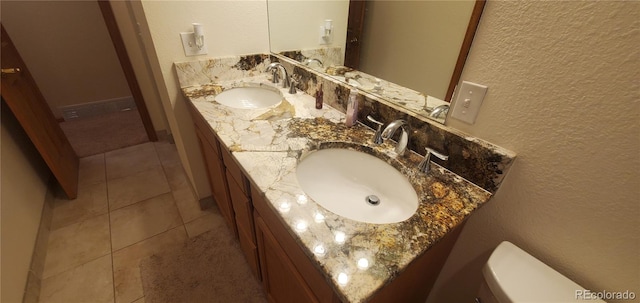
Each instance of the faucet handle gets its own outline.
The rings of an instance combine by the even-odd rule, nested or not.
[[[368,114],[367,119],[370,121],[380,126],[382,126],[384,123],[378,121],[373,118],[373,117],[369,115]]]
[[[288,93],[291,94],[295,94],[297,93],[296,88],[296,86],[299,82],[298,78],[299,79],[298,75],[294,74],[295,75],[290,76],[290,85]]]
[[[442,160],[448,160],[449,156],[447,155],[445,155],[431,148],[427,147],[425,147],[425,150],[431,154]]]
[[[284,68],[281,63],[277,62],[273,62],[267,66],[266,72],[267,72],[271,71],[272,75],[272,83],[277,84],[280,82],[279,68],[282,68],[284,71],[283,76],[286,78],[286,70],[284,70]],[[288,79],[284,79],[287,82],[282,85],[288,83]]]
[[[383,143],[382,133],[382,129],[383,123],[376,120],[372,117],[369,115],[368,114],[367,119],[370,121],[376,124],[377,124],[377,129],[373,139],[374,144],[376,144],[378,145]]]
[[[426,173],[430,172],[429,171],[429,166],[431,154],[442,160],[448,160],[449,156],[444,154],[440,153],[433,149],[428,147],[425,147],[426,152],[425,156],[418,166],[419,171]]]
[[[272,83],[277,84],[279,83],[279,76],[278,71],[277,69],[273,69],[271,70],[272,76]]]

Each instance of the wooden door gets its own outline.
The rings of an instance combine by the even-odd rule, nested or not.
[[[349,5],[348,22],[344,65],[358,70],[359,64],[362,32],[364,23],[366,0],[351,0]]]
[[[78,173],[79,161],[77,156],[63,132],[23,61],[3,26],[1,26],[1,61],[2,75],[0,92],[3,99],[11,110],[47,164],[69,199],[77,198],[78,182]]]

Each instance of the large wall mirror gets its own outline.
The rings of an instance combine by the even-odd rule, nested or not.
[[[448,105],[457,84],[484,6],[484,0],[444,0],[430,1],[371,0],[367,1],[343,0],[268,0],[269,27],[271,52],[291,58],[338,79],[359,86],[361,90],[374,94],[424,116],[432,116],[433,109],[441,105]],[[444,115],[437,115],[436,119],[443,123]],[[330,28],[325,20],[331,20]]]

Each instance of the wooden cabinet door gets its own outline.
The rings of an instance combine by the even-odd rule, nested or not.
[[[319,302],[313,293],[282,248],[278,243],[259,215],[254,214],[256,226],[256,231],[262,276],[263,286],[267,295],[269,302],[276,303],[290,303],[309,302],[307,303]]]
[[[225,169],[220,159],[215,151],[215,147],[210,144],[205,138],[201,131],[196,127],[195,129],[204,159],[207,166],[207,172],[212,193],[212,195],[221,213],[226,220],[229,226],[237,237],[238,235],[236,227],[234,211],[230,200],[225,172]]]
[[[231,175],[228,169],[226,171],[227,181],[231,201],[233,206],[238,233],[239,244],[255,276],[260,280],[259,258],[257,252],[255,237],[255,233],[252,208],[250,200],[244,193]]]

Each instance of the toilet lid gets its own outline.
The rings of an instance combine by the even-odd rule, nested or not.
[[[509,242],[503,241],[494,251],[483,269],[483,275],[494,296],[502,303],[547,302],[605,302],[591,299],[587,290]]]

